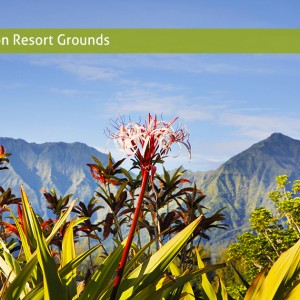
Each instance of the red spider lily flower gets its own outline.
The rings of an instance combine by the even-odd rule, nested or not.
[[[149,113],[148,120],[144,125],[135,122],[131,122],[126,125],[123,119],[115,120],[114,126],[118,131],[114,133],[109,130],[109,137],[114,139],[117,149],[124,151],[128,155],[136,155],[141,162],[151,163],[157,154],[161,156],[167,155],[173,144],[177,144],[180,150],[180,144],[183,144],[187,149],[191,157],[191,147],[188,140],[189,136],[189,132],[188,132],[182,128],[173,129],[172,124],[179,118],[177,117],[170,122],[158,121],[157,116],[153,117]],[[143,164],[144,168],[145,164]]]
[[[149,113],[147,122],[143,125],[132,121],[125,125],[124,118],[119,119],[114,122],[114,126],[117,130],[116,132],[108,131],[108,136],[114,140],[117,149],[125,152],[128,156],[135,155],[140,164],[140,165],[142,171],[151,171],[151,180],[153,180],[156,171],[155,162],[168,154],[174,143],[178,146],[180,151],[182,143],[187,149],[191,159],[191,147],[189,143],[189,132],[182,128],[173,129],[172,125],[177,121],[178,117],[175,118],[169,122],[159,121],[156,116],[152,117]]]
[[[174,129],[172,126],[178,118],[177,117],[169,122],[159,121],[156,116],[152,117],[149,113],[148,119],[144,125],[136,122],[131,122],[126,125],[123,118],[120,119],[114,122],[114,126],[117,131],[116,132],[108,131],[108,136],[114,140],[117,148],[123,151],[129,156],[134,155],[139,163],[142,174],[142,183],[131,226],[117,272],[112,293],[111,292],[110,300],[116,300],[118,290],[123,274],[123,272],[131,245],[139,217],[143,217],[141,213],[142,202],[148,181],[150,171],[152,184],[156,170],[155,164],[165,156],[167,156],[173,144],[178,144],[179,150],[182,143],[187,149],[191,158],[191,147],[188,140],[189,136],[189,132],[181,128]]]

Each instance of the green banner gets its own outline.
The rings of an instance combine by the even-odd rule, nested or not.
[[[300,29],[183,29],[93,29],[13,29],[0,29],[0,53],[171,53],[271,53],[300,53]]]

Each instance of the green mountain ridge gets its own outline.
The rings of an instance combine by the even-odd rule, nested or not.
[[[214,212],[224,207],[224,212],[229,229],[225,231],[211,230],[211,240],[216,244],[225,244],[234,239],[237,234],[247,229],[249,225],[249,218],[251,213],[256,207],[265,206],[272,209],[273,205],[272,201],[268,199],[268,192],[276,188],[275,181],[276,175],[287,174],[291,180],[300,179],[300,141],[291,138],[280,133],[274,133],[268,138],[255,144],[248,149],[233,157],[224,163],[217,170],[205,172],[197,172],[187,171],[184,176],[196,184],[207,196],[203,204]],[[87,201],[94,195],[94,191],[99,187],[92,177],[86,164],[92,162],[92,155],[98,157],[106,166],[107,162],[107,155],[100,152],[93,148],[81,143],[47,143],[41,144],[29,143],[20,139],[0,138],[0,145],[4,145],[6,151],[11,153],[9,170],[1,172],[0,184],[4,187],[13,187],[13,191],[19,196],[19,186],[23,185],[33,205],[42,216],[46,217],[46,202],[40,190],[45,187],[48,191],[53,187],[59,195],[73,194],[82,201]]]
[[[188,172],[187,176],[191,181],[195,182],[207,197],[204,204],[213,211],[215,211],[224,207],[224,213],[226,217],[226,223],[231,227],[225,232],[213,232],[212,235],[214,242],[224,243],[224,239],[233,240],[237,234],[247,229],[249,225],[249,219],[252,211],[257,207],[264,206],[273,209],[273,203],[268,197],[268,192],[276,189],[275,179],[277,175],[286,174],[292,180],[300,178],[300,169],[298,168],[300,161],[300,141],[291,138],[280,133],[274,133],[268,138],[255,144],[248,149],[233,157],[223,164],[217,170],[208,172]]]

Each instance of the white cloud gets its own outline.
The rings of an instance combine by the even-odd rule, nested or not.
[[[238,130],[239,134],[253,138],[258,139],[264,138],[272,133],[277,132],[281,132],[299,136],[300,126],[298,117],[292,114],[278,115],[280,114],[273,114],[270,110],[269,114],[263,114],[259,115],[255,114],[248,114],[228,111],[223,113],[224,114],[219,115],[219,119],[220,123],[229,126],[234,126]]]
[[[77,76],[83,80],[90,80],[94,81],[98,80],[103,81],[113,80],[121,76],[122,71],[110,66],[106,66],[102,61],[91,57],[87,59],[82,56],[75,57],[71,55],[62,57],[60,56],[50,56],[43,58],[37,57],[31,58],[29,62],[34,65],[44,67],[54,67]]]
[[[16,82],[2,82],[1,81],[0,86],[1,89],[14,90],[26,88],[28,87],[28,85],[24,83]]]
[[[119,58],[120,62],[120,66],[124,66],[136,69],[141,68],[145,68],[149,70],[158,70],[176,73],[207,74],[220,74],[224,75],[229,74],[254,74],[261,75],[280,74],[280,70],[275,67],[270,68],[270,65],[264,66],[261,62],[259,55],[237,55],[229,57],[228,54],[224,60],[225,55],[189,55],[179,54],[175,55],[159,54],[157,55],[141,55],[139,56],[129,55],[125,61],[121,55]]]
[[[122,73],[126,74],[123,79],[126,80],[127,75],[131,72],[136,72],[137,70],[150,71],[152,70],[176,73],[201,74],[222,74],[220,75],[247,74],[267,75],[274,74],[281,74],[283,70],[282,66],[279,67],[275,65],[263,64],[259,55],[242,55],[226,56],[226,60],[223,55],[196,55],[174,54],[170,55],[166,54],[136,55],[129,55],[116,54],[114,55],[73,55],[55,56],[51,55],[45,56],[32,56],[29,61],[34,65],[59,67],[72,73],[77,73],[88,74],[88,78],[91,74],[94,79],[94,71],[98,69],[102,69],[109,73],[119,75]],[[285,72],[290,72],[289,68],[285,68]],[[266,61],[265,55],[263,62]],[[24,57],[19,58],[24,60]]]
[[[189,97],[189,90],[181,87],[152,82],[148,82],[138,83],[133,84],[129,87],[124,87],[114,95],[112,99],[103,104],[105,109],[104,114],[112,114],[115,116],[116,114],[127,115],[139,114],[141,115],[149,113],[171,117],[178,116],[183,121],[215,121],[216,112],[222,112],[235,102],[224,100],[226,95],[226,91],[218,91],[205,95]]]
[[[81,65],[68,63],[66,64],[62,64],[60,67],[64,70],[76,75],[82,79],[87,80],[105,80],[103,81],[112,80],[118,78],[120,75],[120,73],[111,68],[106,68],[87,65]]]
[[[60,94],[66,97],[73,97],[78,95],[82,93],[81,92],[80,90],[72,89],[63,89],[54,88],[50,89],[50,91],[56,93],[56,94]]]
[[[109,103],[106,107],[108,111],[115,114],[117,112],[121,114],[133,114],[137,113],[140,114],[151,113],[159,115],[161,114],[166,115],[173,114],[182,105],[185,100],[181,95],[161,96],[154,92],[149,91],[140,89],[133,89],[126,92],[120,92],[116,95],[114,100]]]

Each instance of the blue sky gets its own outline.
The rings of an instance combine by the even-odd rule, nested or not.
[[[181,124],[186,124],[191,131],[192,157],[190,163],[184,150],[178,158],[169,160],[167,166],[171,168],[181,164],[192,170],[204,170],[213,169],[229,158],[275,132],[280,132],[300,140],[299,102],[300,55],[183,55],[153,55],[76,55],[67,54],[63,55],[0,55],[0,94],[1,117],[0,135],[24,139],[31,142],[63,141],[68,142],[80,141],[104,151],[111,150],[117,159],[122,155],[116,152],[102,131],[119,115],[131,115],[133,120],[146,117],[148,112],[163,116],[166,121],[178,115]],[[152,1],[146,4],[139,1],[111,1],[107,3],[99,1],[47,1],[14,1],[14,5],[6,3],[0,4],[0,28],[20,28],[24,27],[53,28],[91,27],[96,28],[143,28],[234,27],[267,28],[300,27],[298,14],[300,6],[296,1],[232,1],[188,1]]]

